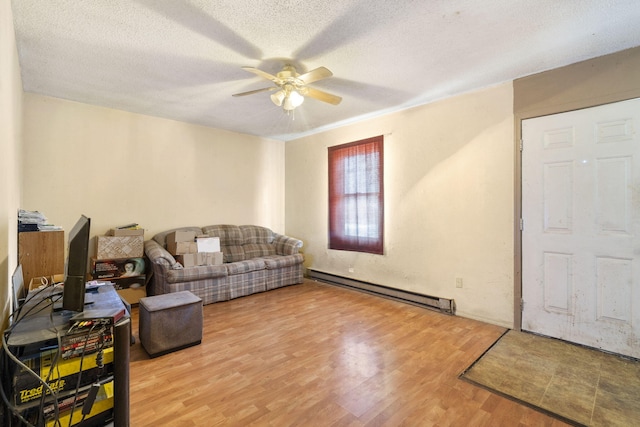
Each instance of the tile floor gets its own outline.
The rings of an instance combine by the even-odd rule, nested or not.
[[[463,374],[463,378],[580,424],[588,426],[631,426],[640,424],[640,361],[625,358],[557,340],[517,331],[509,331],[481,358]]]

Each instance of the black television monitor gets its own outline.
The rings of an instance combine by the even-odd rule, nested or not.
[[[68,240],[68,256],[66,261],[63,294],[63,300],[62,309],[67,310],[81,312],[84,310],[87,271],[89,252],[90,219],[82,215],[70,232]]]

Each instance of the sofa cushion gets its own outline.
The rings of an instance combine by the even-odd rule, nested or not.
[[[250,243],[243,245],[244,255],[245,253],[245,259],[250,259],[272,255],[276,255],[275,245],[269,244]]]
[[[227,225],[223,224],[221,225],[216,225],[206,226],[202,228],[202,232],[207,235],[213,237],[219,237],[221,246],[238,246],[244,244],[243,234],[239,226],[233,225]]]
[[[274,239],[273,232],[268,228],[260,226],[252,225],[242,225],[239,227],[242,232],[244,244],[271,244]]]
[[[227,268],[228,275],[240,274],[265,269],[265,261],[262,259],[251,259],[243,261],[222,265]]]
[[[243,247],[243,235],[239,226],[221,224],[223,225],[214,225],[203,227],[202,230],[205,234],[211,237],[216,237],[220,238],[220,248],[223,253],[224,262],[227,263],[242,261],[246,259]]]
[[[223,263],[230,263],[242,261],[246,259],[244,252],[243,246],[240,245],[236,246],[221,245],[221,250],[223,253]]]

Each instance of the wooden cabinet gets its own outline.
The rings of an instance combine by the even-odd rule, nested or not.
[[[64,242],[64,231],[44,231],[22,232],[18,233],[18,252],[19,262],[22,266],[25,285],[27,286],[32,278],[64,273],[64,259],[65,255]]]

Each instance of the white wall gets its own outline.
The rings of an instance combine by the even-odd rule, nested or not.
[[[178,226],[202,226],[219,223],[263,225],[284,233],[284,143],[185,123],[89,105],[33,94],[24,94],[24,209],[42,211],[51,222],[69,231],[81,213],[92,218],[92,235],[102,235],[111,227],[134,222],[144,227],[148,238],[161,231]]]
[[[435,296],[455,299],[459,315],[510,327],[513,323],[513,270],[514,154],[513,95],[512,84],[508,83],[307,137],[286,143],[286,232],[303,240],[307,267],[388,286]],[[327,249],[327,147],[374,136],[385,134],[385,252],[383,256]],[[456,288],[456,278],[463,278],[463,288]]]
[[[14,34],[13,19],[10,2],[4,0],[0,5],[0,186],[0,322],[0,327],[4,328],[8,316],[11,291],[10,278],[17,264],[17,212],[20,202],[21,182],[20,178],[21,170],[21,163],[19,147],[21,138],[22,102],[22,86]]]
[[[32,94],[24,94],[24,187],[22,208],[44,211],[51,221],[69,230],[82,212],[92,218],[92,234],[103,234],[109,227],[136,221],[147,229],[147,237],[174,226],[222,223],[256,223],[304,239],[306,266],[375,283],[457,300],[458,314],[506,326],[513,323],[513,140],[512,87],[509,83],[286,143]],[[327,147],[385,133],[385,256],[327,250]],[[463,289],[455,288],[455,277],[463,278]]]

